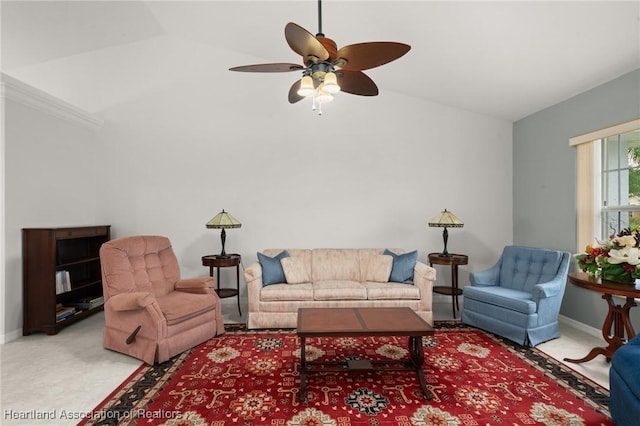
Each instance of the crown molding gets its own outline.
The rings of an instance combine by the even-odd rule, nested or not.
[[[8,99],[78,125],[94,130],[99,130],[103,124],[104,120],[92,114],[65,101],[27,84],[4,73],[0,73],[2,86],[1,91],[3,99]]]

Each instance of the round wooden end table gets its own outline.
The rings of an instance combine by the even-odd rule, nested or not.
[[[463,254],[456,254],[450,253],[446,255],[439,253],[429,253],[428,258],[430,266],[437,265],[449,265],[451,268],[451,286],[434,286],[432,290],[436,293],[452,296],[452,310],[453,318],[456,319],[456,310],[459,311],[459,305],[458,296],[464,292],[458,286],[458,265],[468,265],[468,256]]]
[[[202,257],[202,262],[203,266],[208,266],[210,270],[210,276],[213,277],[213,269],[217,268],[217,286],[215,290],[220,298],[236,297],[239,314],[242,315],[241,311],[239,294],[240,280],[240,270],[241,258],[240,254],[228,254],[224,256],[218,255],[207,255]],[[220,268],[231,267],[236,266],[236,288],[220,288]]]

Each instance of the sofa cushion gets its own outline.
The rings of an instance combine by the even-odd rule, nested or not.
[[[314,291],[312,286],[309,282],[305,284],[274,284],[261,288],[260,293],[260,300],[266,302],[289,301],[312,301],[314,296]]]
[[[328,280],[361,281],[359,256],[357,249],[314,249],[312,252],[312,278],[314,282]]]
[[[414,251],[403,254],[396,254],[387,249],[382,253],[385,255],[389,255],[393,257],[393,264],[390,276],[389,281],[409,284],[413,284],[413,274],[416,262],[417,262],[417,251]]]
[[[347,280],[327,280],[323,281],[313,282],[314,300],[367,300],[367,291],[365,286],[358,282]]]
[[[285,283],[286,279],[280,260],[289,256],[288,252],[285,250],[274,257],[271,257],[261,253],[257,253],[258,260],[262,268],[262,281],[264,286],[280,283]]]
[[[308,283],[311,281],[310,276],[307,270],[307,267],[303,258],[290,256],[291,257],[282,258],[280,262],[286,279],[287,284],[293,284]]]
[[[393,257],[388,255],[375,255],[370,257],[366,271],[365,281],[372,282],[377,282],[384,283],[388,282],[391,272],[393,264]]]
[[[420,291],[417,286],[407,285],[403,283],[398,283],[388,282],[384,283],[380,282],[368,282],[363,284],[367,290],[367,296],[368,300],[405,300],[409,299],[416,300],[420,300]]]

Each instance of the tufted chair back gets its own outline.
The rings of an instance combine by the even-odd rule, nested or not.
[[[106,257],[103,262],[104,274],[110,277],[105,283],[105,299],[120,293],[145,292],[151,293],[157,298],[174,291],[175,284],[180,278],[180,271],[177,259],[168,238],[161,236],[138,236],[134,237],[122,238],[115,242],[105,245],[101,255]]]
[[[562,252],[537,248],[517,246],[508,246],[504,248],[500,263],[500,271],[498,285],[524,291],[531,292],[536,284],[550,281],[557,275],[562,263]]]

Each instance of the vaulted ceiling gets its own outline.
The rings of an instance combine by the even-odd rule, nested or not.
[[[514,1],[510,2],[458,1],[350,1],[324,0],[323,5],[323,32],[340,46],[367,41],[399,41],[413,46],[409,53],[396,61],[365,72],[377,82],[381,93],[392,91],[500,118],[514,121],[594,87],[640,67],[640,1]],[[315,34],[318,30],[317,5],[315,1],[44,1],[2,1],[2,71],[33,85],[54,85],[57,72],[82,65],[82,73],[100,78],[108,71],[117,75],[121,88],[135,87],[139,83],[126,80],[137,72],[117,73],[119,69],[132,69],[126,55],[113,56],[113,49],[130,50],[129,57],[136,56],[150,43],[162,50],[163,43],[173,43],[164,57],[152,57],[154,69],[168,68],[177,71],[185,67],[199,67],[208,47],[217,55],[206,59],[206,64],[225,70],[232,66],[266,62],[300,62],[300,58],[290,50],[284,38],[284,27],[287,22],[295,22]],[[77,106],[96,109],[89,99],[103,99],[113,87],[96,83],[83,88],[87,104]],[[288,79],[293,82],[299,75],[292,72]],[[281,87],[285,100],[289,85]],[[260,75],[267,84],[272,75]],[[48,77],[33,77],[46,72]],[[181,53],[175,54],[177,42]]]

